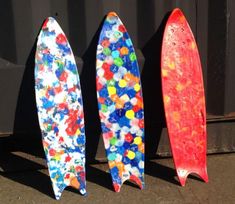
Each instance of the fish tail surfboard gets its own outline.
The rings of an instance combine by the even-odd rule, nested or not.
[[[35,89],[39,123],[42,134],[42,140],[47,162],[49,173],[51,179],[54,192],[56,199],[60,198],[63,190],[69,185],[79,190],[82,195],[86,194],[85,167],[85,136],[84,117],[82,100],[79,77],[73,53],[65,35],[55,19],[49,16],[44,23],[38,37],[35,59]]]
[[[130,38],[126,29],[116,13],[110,11],[105,20],[101,31],[97,48],[97,57],[96,68],[97,72],[96,79],[98,104],[104,143],[110,171],[115,191],[119,192],[122,184],[127,180],[129,180],[137,184],[141,189],[144,188],[144,121],[143,100],[140,79],[140,75],[135,52]]]
[[[198,175],[206,182],[208,182],[208,177],[206,163],[207,137],[206,132],[206,115],[204,89],[201,64],[197,47],[193,34],[185,17],[178,7],[171,14],[167,22],[164,33],[163,40],[161,58],[161,67],[162,85],[163,97],[166,119],[170,142],[174,161],[178,177],[181,185],[184,186],[188,175],[193,172]]]

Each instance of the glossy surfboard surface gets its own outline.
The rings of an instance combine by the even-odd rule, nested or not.
[[[207,140],[206,129],[206,116],[204,90],[201,65],[198,51],[193,34],[185,17],[179,9],[175,9],[170,16],[168,20],[165,28],[162,47],[161,62],[162,87],[165,112],[167,125],[170,141],[173,157],[179,180],[182,186],[184,186],[188,175],[192,173],[199,175],[206,183],[208,180],[206,161]]]
[[[56,199],[59,199],[65,187],[70,186],[79,189],[81,194],[86,194],[85,169],[85,135],[84,118],[82,100],[79,77],[73,54],[71,48],[65,35],[55,19],[49,17],[44,23],[38,38],[35,59],[35,88],[39,122],[42,134],[43,145],[46,156],[50,178],[51,178]]]
[[[97,71],[97,95],[104,143],[114,188],[116,192],[119,192],[123,182],[129,180],[137,184],[142,189],[144,186],[144,121],[143,102],[140,79],[140,74],[134,49],[130,38],[124,26],[116,13],[112,12],[107,15],[101,31],[97,48],[97,61],[96,65]]]

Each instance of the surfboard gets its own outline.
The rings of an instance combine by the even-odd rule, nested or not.
[[[206,115],[204,89],[201,64],[198,49],[192,32],[186,19],[181,10],[177,8],[171,14],[166,24],[163,39],[161,57],[161,69],[162,87],[164,106],[167,125],[174,162],[179,180],[182,186],[184,186],[188,175],[193,172],[198,175],[207,183],[208,179],[206,163],[207,139],[206,128]]]
[[[85,169],[85,134],[84,117],[82,99],[80,84],[77,68],[72,50],[64,33],[54,18],[50,17],[45,20],[38,38],[35,57],[35,87],[36,101],[38,113],[39,124],[41,129],[43,146],[46,156],[49,173],[51,179],[54,192],[56,199],[60,199],[62,192],[67,186],[71,186],[79,190],[82,195],[86,194]]]
[[[144,121],[143,100],[141,86],[139,69],[133,45],[125,27],[115,12],[110,12],[105,19],[99,38],[97,49],[97,58],[96,67],[97,73],[96,77],[98,105],[104,144],[114,188],[116,192],[119,192],[122,184],[128,179],[136,184],[142,189],[144,186]]]

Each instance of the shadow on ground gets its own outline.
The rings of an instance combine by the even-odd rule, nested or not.
[[[10,172],[1,172],[0,175],[11,180],[29,187],[33,188],[42,193],[49,196],[49,197],[54,198],[54,194],[52,188],[51,182],[49,176],[43,173],[38,170],[39,169],[46,168],[43,166],[41,166],[34,162],[27,159],[22,158],[18,156],[15,156],[11,155],[11,157],[14,157],[16,161],[17,161],[19,165],[29,165],[29,166],[37,168],[38,169],[28,171]]]

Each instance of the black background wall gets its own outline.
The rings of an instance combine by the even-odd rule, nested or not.
[[[208,118],[208,152],[229,152],[235,150],[235,94],[233,82],[235,75],[235,11],[235,2],[231,0],[150,0],[146,1],[140,0],[42,0],[0,0],[0,23],[1,27],[0,34],[0,150],[5,152],[22,151],[36,156],[43,157],[40,132],[37,119],[34,91],[34,81],[33,77],[35,47],[36,39],[43,21],[49,16],[55,17],[67,36],[76,58],[80,74],[85,114],[87,145],[87,155],[88,161],[104,158],[104,150],[100,132],[95,85],[95,60],[96,48],[100,27],[105,16],[110,11],[115,11],[124,23],[136,48],[138,59],[142,69],[142,81],[144,96],[146,132],[146,157],[162,156],[170,154],[162,101],[160,74],[160,56],[162,37],[165,24],[170,12],[178,6],[184,13],[189,23],[197,41],[202,64],[206,94]]]

